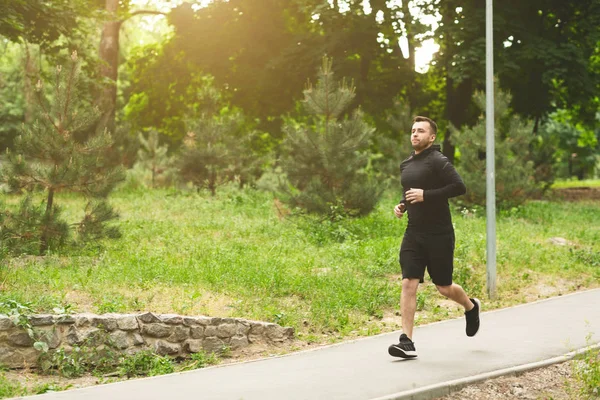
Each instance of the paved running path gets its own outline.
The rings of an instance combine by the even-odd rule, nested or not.
[[[415,341],[419,356],[416,360],[397,360],[387,354],[388,345],[397,341],[398,333],[386,334],[287,356],[194,371],[30,397],[30,399],[50,400],[59,399],[111,400],[130,399],[157,400],[195,399],[212,400],[326,399],[330,400],[345,399],[406,398],[409,391],[459,379],[550,359],[600,341],[600,289],[563,296],[507,309],[482,313],[482,328],[475,338],[466,338],[463,318],[419,327],[415,331]],[[591,342],[586,341],[586,335],[593,333]],[[485,300],[482,307],[485,312]]]

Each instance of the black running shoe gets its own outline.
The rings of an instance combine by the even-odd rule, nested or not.
[[[466,332],[467,336],[472,337],[476,335],[479,329],[480,325],[480,300],[475,298],[471,298],[472,303],[474,304],[474,308],[467,312],[465,312],[466,322]]]
[[[401,334],[400,339],[398,344],[391,345],[388,349],[389,354],[394,357],[407,358],[416,358],[417,354],[415,346],[413,341],[408,338],[406,334]]]

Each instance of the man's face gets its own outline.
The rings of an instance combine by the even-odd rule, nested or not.
[[[412,127],[411,138],[411,143],[413,148],[416,152],[420,152],[430,146],[435,140],[435,136],[432,131],[430,124],[426,121],[422,121],[418,122],[415,122]]]

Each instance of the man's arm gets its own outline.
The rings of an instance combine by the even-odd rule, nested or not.
[[[425,190],[423,193],[423,197],[424,201],[431,200],[447,199],[465,194],[466,192],[466,187],[460,176],[454,167],[445,156],[442,155],[434,159],[434,168],[437,174],[439,175],[444,186],[440,188]]]

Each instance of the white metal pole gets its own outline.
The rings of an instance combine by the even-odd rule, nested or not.
[[[490,299],[496,299],[496,220],[495,187],[495,153],[494,98],[493,33],[493,0],[486,0],[486,200],[487,222],[486,226],[487,234],[487,288]]]

